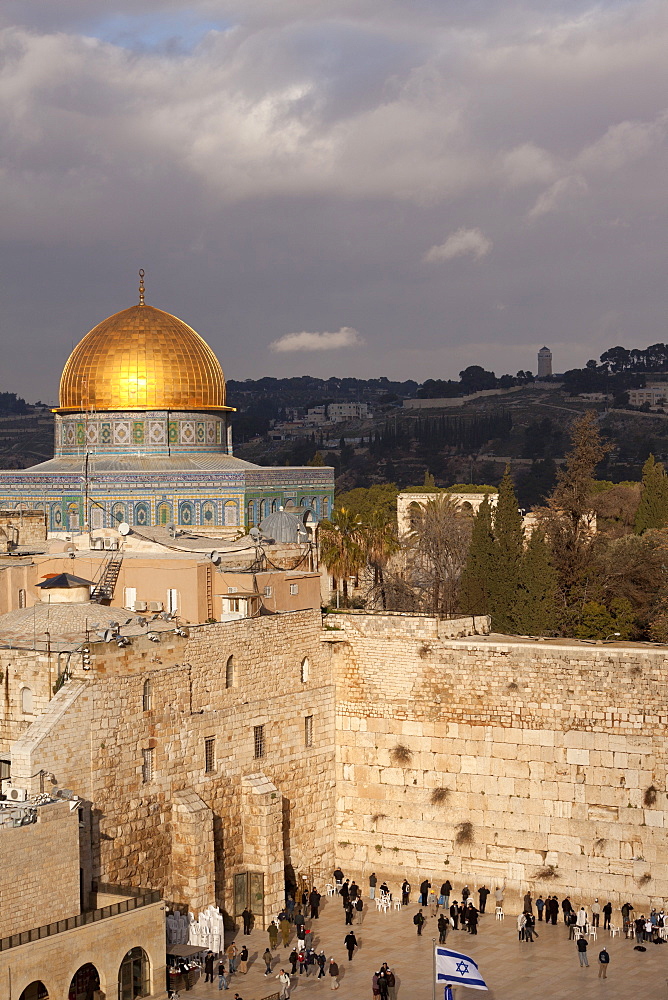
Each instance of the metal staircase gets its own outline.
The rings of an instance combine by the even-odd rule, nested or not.
[[[111,601],[113,598],[116,584],[120,571],[123,560],[123,553],[117,550],[113,550],[105,561],[95,582],[91,594],[91,601],[101,603],[107,600]]]

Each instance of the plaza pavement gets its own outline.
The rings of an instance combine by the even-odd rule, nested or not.
[[[445,946],[473,957],[489,987],[488,994],[459,987],[455,991],[456,1000],[473,1000],[486,995],[491,1000],[590,1000],[627,1000],[631,997],[651,997],[655,1000],[668,997],[668,945],[647,944],[646,953],[634,952],[634,941],[599,930],[598,939],[588,947],[589,968],[580,969],[575,943],[568,940],[568,932],[560,918],[556,926],[537,923],[538,939],[532,944],[518,941],[516,921],[520,903],[506,899],[504,921],[496,921],[493,906],[480,920],[478,936],[451,930]],[[372,1000],[371,977],[384,960],[393,968],[397,981],[396,1000],[432,1000],[432,937],[438,937],[436,918],[429,916],[420,939],[411,920],[419,907],[412,904],[399,912],[378,913],[373,905],[364,911],[363,924],[353,926],[360,946],[350,963],[342,940],[347,932],[340,897],[323,897],[319,920],[312,922],[316,951],[323,947],[329,959],[333,955],[342,972],[340,990],[335,994],[330,989],[330,979],[316,980],[317,972],[293,978],[292,1000],[309,1000],[336,995],[341,1000]],[[231,1000],[236,990],[244,1000],[261,1000],[280,989],[275,977],[283,966],[289,972],[288,956],[293,947],[294,935],[287,949],[277,948],[271,978],[265,978],[262,954],[269,941],[266,931],[255,930],[245,939],[240,929],[234,937],[238,947],[245,941],[250,951],[249,972],[232,976],[228,993],[218,993],[216,976],[213,986],[201,980],[190,992],[181,991],[182,1000],[221,997]],[[598,954],[604,943],[611,957],[607,980],[598,980]],[[615,909],[612,922],[621,926],[621,914]],[[436,996],[442,1000],[444,989],[437,987]]]

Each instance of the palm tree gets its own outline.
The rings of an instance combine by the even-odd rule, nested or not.
[[[320,541],[320,557],[333,577],[337,593],[340,580],[342,585],[344,603],[348,602],[348,580],[350,576],[356,576],[366,560],[362,546],[362,524],[359,516],[344,508],[336,508],[330,519],[321,522],[319,535]]]
[[[386,599],[383,570],[392,555],[399,550],[400,546],[397,537],[395,524],[387,518],[381,510],[373,510],[367,524],[363,526],[361,534],[361,542],[366,560],[373,570],[374,574],[374,588],[379,588],[383,611],[386,607]]]

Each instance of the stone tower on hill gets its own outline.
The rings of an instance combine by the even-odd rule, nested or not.
[[[544,346],[538,352],[537,356],[538,360],[537,377],[540,378],[550,376],[552,375],[552,352],[548,347]]]

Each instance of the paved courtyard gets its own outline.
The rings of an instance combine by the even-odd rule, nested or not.
[[[477,937],[461,931],[450,931],[446,946],[474,957],[489,986],[489,1000],[568,1000],[606,997],[610,1000],[626,1000],[630,997],[668,998],[668,945],[647,944],[645,953],[633,951],[635,942],[600,931],[597,940],[588,945],[589,969],[580,969],[574,941],[568,941],[568,931],[560,920],[556,926],[537,923],[538,939],[534,944],[518,942],[516,922],[520,902],[506,899],[506,920],[496,921],[493,911],[482,916]],[[432,996],[432,937],[437,936],[436,918],[429,916],[420,939],[411,920],[418,909],[414,904],[400,912],[379,913],[373,908],[365,909],[363,923],[353,925],[360,946],[350,963],[342,941],[347,930],[339,897],[323,898],[320,919],[312,923],[317,951],[321,948],[338,962],[342,973],[339,1000],[372,1000],[371,976],[384,960],[393,968],[397,981],[396,1000],[429,1000]],[[234,974],[225,997],[232,998],[236,990],[244,1000],[259,1000],[279,990],[275,977],[283,966],[289,971],[288,956],[293,946],[277,950],[271,978],[265,978],[262,954],[268,943],[267,932],[257,930],[245,939],[239,930],[235,938],[238,946],[245,940],[251,952],[248,975]],[[307,1000],[318,995],[331,995],[329,978],[318,981],[315,974],[293,978],[292,997]],[[217,978],[213,986],[202,981],[186,995],[195,999],[219,997]],[[604,943],[611,957],[607,980],[598,980],[598,954]],[[484,995],[461,987],[454,991],[457,1000]],[[615,909],[612,922],[621,926],[621,914]],[[443,988],[437,988],[436,997],[443,998]]]

